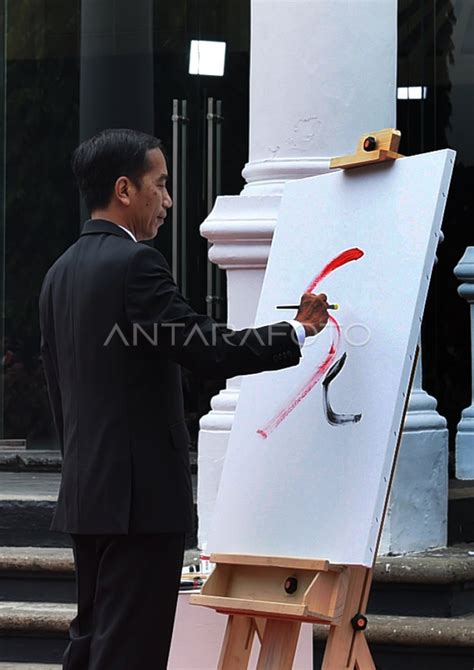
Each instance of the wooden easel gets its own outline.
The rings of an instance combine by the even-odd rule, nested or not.
[[[261,646],[257,670],[292,670],[301,622],[328,624],[330,628],[322,670],[342,670],[346,668],[357,670],[375,670],[363,631],[367,624],[365,613],[373,569],[356,566],[342,566],[316,560],[251,556],[213,555],[211,559],[217,565],[204,587],[201,595],[193,596],[190,602],[207,606],[229,615],[225,637],[218,666],[218,670],[242,670],[247,669],[255,633],[259,638]]]
[[[329,625],[329,633],[321,670],[376,670],[364,632],[367,626],[366,610],[373,577],[373,567],[332,564],[328,561],[297,558],[214,554],[210,560],[217,565],[199,595],[191,596],[191,603],[208,607],[229,615],[225,636],[217,670],[247,670],[255,634],[260,639],[261,647],[256,670],[292,670],[301,624],[305,622]],[[333,159],[330,167],[348,169],[379,162],[394,160],[400,156],[397,152],[400,140],[400,132],[392,128],[361,137],[354,155]],[[410,393],[408,392],[399,433],[398,442],[386,495],[384,517],[387,506]],[[409,388],[410,392],[417,362],[418,350],[415,356]],[[380,530],[377,547],[380,541]]]

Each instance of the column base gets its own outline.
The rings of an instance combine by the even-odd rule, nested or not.
[[[205,430],[201,429],[199,434],[198,447],[198,525],[198,547],[205,553],[210,529],[210,524],[215,505],[219,485],[230,435],[230,431]]]
[[[382,555],[424,551],[431,548],[444,547],[447,543],[448,460],[448,431],[444,429],[435,431],[419,431],[407,432],[403,434],[398,460],[380,545],[378,553]]]
[[[455,453],[456,471],[456,479],[461,480],[474,480],[474,432],[458,432],[456,438],[456,449]]]

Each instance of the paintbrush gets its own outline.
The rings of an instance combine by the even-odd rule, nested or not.
[[[295,310],[299,309],[300,305],[279,305],[275,307],[277,308],[275,309],[290,309]],[[327,309],[333,310],[337,310],[340,308],[339,304],[329,304]]]

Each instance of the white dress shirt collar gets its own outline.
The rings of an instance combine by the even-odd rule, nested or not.
[[[131,231],[124,227],[118,224],[115,224],[123,230],[127,232],[131,237],[134,241],[135,242],[137,242],[137,240],[133,233]]]

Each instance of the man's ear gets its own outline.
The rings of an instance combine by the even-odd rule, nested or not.
[[[125,206],[130,206],[130,200],[131,184],[129,178],[124,176],[120,176],[116,181],[114,191],[116,198]]]

